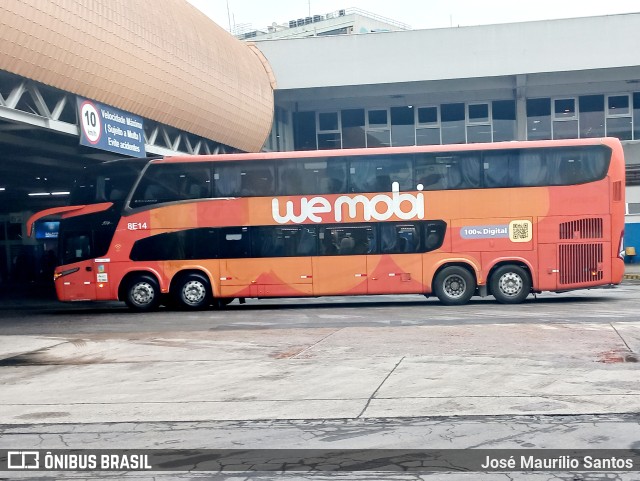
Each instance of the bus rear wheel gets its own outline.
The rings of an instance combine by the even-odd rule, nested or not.
[[[439,300],[446,305],[462,305],[467,303],[475,292],[476,286],[476,282],[474,276],[465,268],[458,266],[450,266],[445,268],[436,275],[434,282],[434,291]]]
[[[130,280],[127,285],[126,292],[125,302],[130,309],[141,312],[155,310],[160,303],[160,289],[158,283],[153,277],[146,275],[138,275]]]
[[[490,282],[491,293],[499,303],[508,304],[515,304],[523,302],[531,291],[531,278],[527,271],[522,267],[515,265],[505,265],[500,267],[491,275]]]
[[[206,308],[211,302],[211,292],[210,285],[204,276],[197,274],[187,274],[178,281],[175,292],[175,298],[180,308],[192,310]]]

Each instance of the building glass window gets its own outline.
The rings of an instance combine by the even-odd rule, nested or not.
[[[468,124],[486,124],[490,122],[489,104],[485,103],[480,104],[468,104]]]
[[[493,142],[508,141],[516,140],[516,110],[515,101],[511,100],[493,101],[492,104]]]
[[[589,95],[579,97],[579,112],[580,134],[580,138],[594,138],[606,136],[605,135],[604,95]]]
[[[349,109],[341,111],[342,133],[342,138],[343,148],[362,148],[366,147],[365,118],[365,113],[364,109]]]
[[[322,132],[327,131],[336,131],[339,129],[339,125],[338,116],[337,112],[327,112],[323,113],[318,113],[318,122],[319,128],[318,130]]]
[[[467,143],[488,142],[492,142],[492,132],[490,120],[490,107],[488,103],[484,103],[480,104],[469,104],[467,107]]]
[[[607,114],[606,125],[607,135],[619,138],[621,140],[632,140],[632,123],[630,103],[630,96],[626,94],[622,95],[609,95],[606,100]]]
[[[318,128],[317,137],[318,149],[340,149],[342,146],[339,117],[338,112],[320,112],[317,114],[318,118],[317,122]]]
[[[421,107],[416,109],[417,122],[416,129],[416,145],[437,145],[441,144],[439,115],[438,106],[432,106],[428,107]]]
[[[466,143],[465,122],[465,103],[456,103],[454,104],[445,104],[441,105],[442,144],[453,144]]]
[[[551,139],[551,102],[549,98],[539,98],[535,99],[527,99],[527,138],[530,140],[546,140]]]
[[[616,116],[626,116],[630,115],[630,108],[629,95],[611,95],[607,97],[607,115],[611,117]]]
[[[552,101],[553,110],[552,114],[553,118],[553,138],[556,139],[578,138],[578,121],[576,107],[576,98],[559,98]]]
[[[294,149],[302,151],[307,150],[317,150],[316,125],[316,119],[315,112],[311,111],[305,112],[293,112]]]
[[[387,109],[373,109],[367,111],[366,139],[367,147],[371,148],[376,147],[387,147],[391,145],[390,132],[389,113]]]
[[[413,107],[410,106],[406,107],[393,107],[390,109],[391,115],[391,146],[411,146],[415,145],[415,131]]]

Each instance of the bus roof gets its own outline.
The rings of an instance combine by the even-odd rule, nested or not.
[[[192,155],[171,156],[151,160],[152,163],[211,162],[265,160],[283,160],[287,159],[340,157],[347,156],[369,156],[391,154],[458,152],[484,150],[506,150],[520,148],[566,147],[592,145],[605,145],[612,147],[621,145],[619,139],[610,137],[603,138],[552,140],[517,141],[486,143],[460,144],[420,146],[369,148],[297,151],[244,153],[236,154]]]

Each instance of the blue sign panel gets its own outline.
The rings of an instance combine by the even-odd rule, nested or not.
[[[94,101],[77,97],[77,104],[81,134],[79,144],[129,156],[146,157],[142,118],[124,111],[98,103]]]
[[[35,235],[36,239],[53,239],[58,238],[58,233],[60,221],[37,221],[35,224]]]

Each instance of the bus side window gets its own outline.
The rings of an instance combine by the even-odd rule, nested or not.
[[[317,241],[316,239],[317,235],[315,227],[301,227],[296,250],[295,254],[299,256],[313,256],[317,254]]]
[[[320,240],[320,250],[319,255],[327,255],[329,256],[338,255],[339,249],[337,237],[336,233],[330,229],[325,228],[321,228],[318,236]]]
[[[347,193],[347,163],[345,158],[332,158],[327,161],[327,168],[324,176],[320,182],[320,193],[333,194]]]
[[[240,196],[266,196],[275,194],[274,170],[272,166],[266,165],[262,163],[254,162],[255,163],[245,165],[241,174]]]
[[[187,252],[187,259],[210,259],[219,257],[218,252],[218,229],[210,228],[199,228],[187,231],[187,238],[186,243],[188,247]]]
[[[414,188],[412,180],[413,175],[412,160],[412,156],[404,155],[387,155],[383,156],[376,156],[372,158],[356,157],[352,158],[350,166],[351,192],[391,192],[393,183],[396,182],[399,184],[399,189],[403,191],[410,190]]]
[[[504,153],[492,153],[484,155],[483,163],[484,187],[515,187],[518,183],[517,167],[518,167],[517,157],[508,152]]]
[[[580,183],[584,181],[584,175],[581,169],[581,161],[571,158],[561,159],[558,171],[559,177],[559,183],[565,185],[570,185]]]
[[[187,165],[179,175],[180,179],[180,197],[185,200],[190,199],[210,198],[211,181],[210,183],[210,168],[205,164],[201,165]]]
[[[436,221],[434,222],[429,222],[424,226],[425,230],[424,235],[424,247],[420,250],[423,252],[427,252],[432,251],[441,247],[443,243],[446,230],[446,224],[442,221]]]
[[[418,154],[416,161],[416,174],[417,184],[422,184],[425,190],[434,190],[467,189],[480,187],[480,158],[479,154],[473,153],[466,154],[448,153],[429,155]]]
[[[454,189],[468,189],[480,187],[480,157],[479,153],[469,153],[460,155],[457,160],[456,165],[460,178],[459,182],[455,185],[450,185],[449,188]]]
[[[284,255],[284,237],[282,228],[278,227],[265,226],[263,227],[254,227],[252,230],[252,250],[251,248],[252,257],[280,257]]]
[[[404,223],[400,224],[380,224],[381,232],[380,231],[381,253],[385,254],[414,253],[420,251],[420,231],[415,224]]]
[[[483,165],[484,183],[484,187],[503,187],[507,185],[507,179],[508,171],[506,167],[507,159],[503,156],[485,156]]]
[[[251,253],[250,233],[248,227],[229,227],[227,228],[221,228],[218,236],[219,252],[219,258],[243,258],[250,257]]]
[[[416,185],[422,184],[424,190],[443,190],[446,186],[446,165],[436,162],[435,156],[424,154],[417,154],[416,157],[415,173],[416,179]]]
[[[523,150],[519,152],[519,179],[518,186],[544,186],[549,185],[549,173],[547,165],[547,161],[540,152]]]
[[[214,197],[235,197],[240,195],[240,188],[242,177],[242,165],[229,163],[215,166],[214,180],[213,178],[214,188]]]
[[[322,255],[355,255],[372,254],[376,253],[377,249],[375,230],[372,225],[358,225],[344,225],[332,227],[321,228],[320,234]]]

